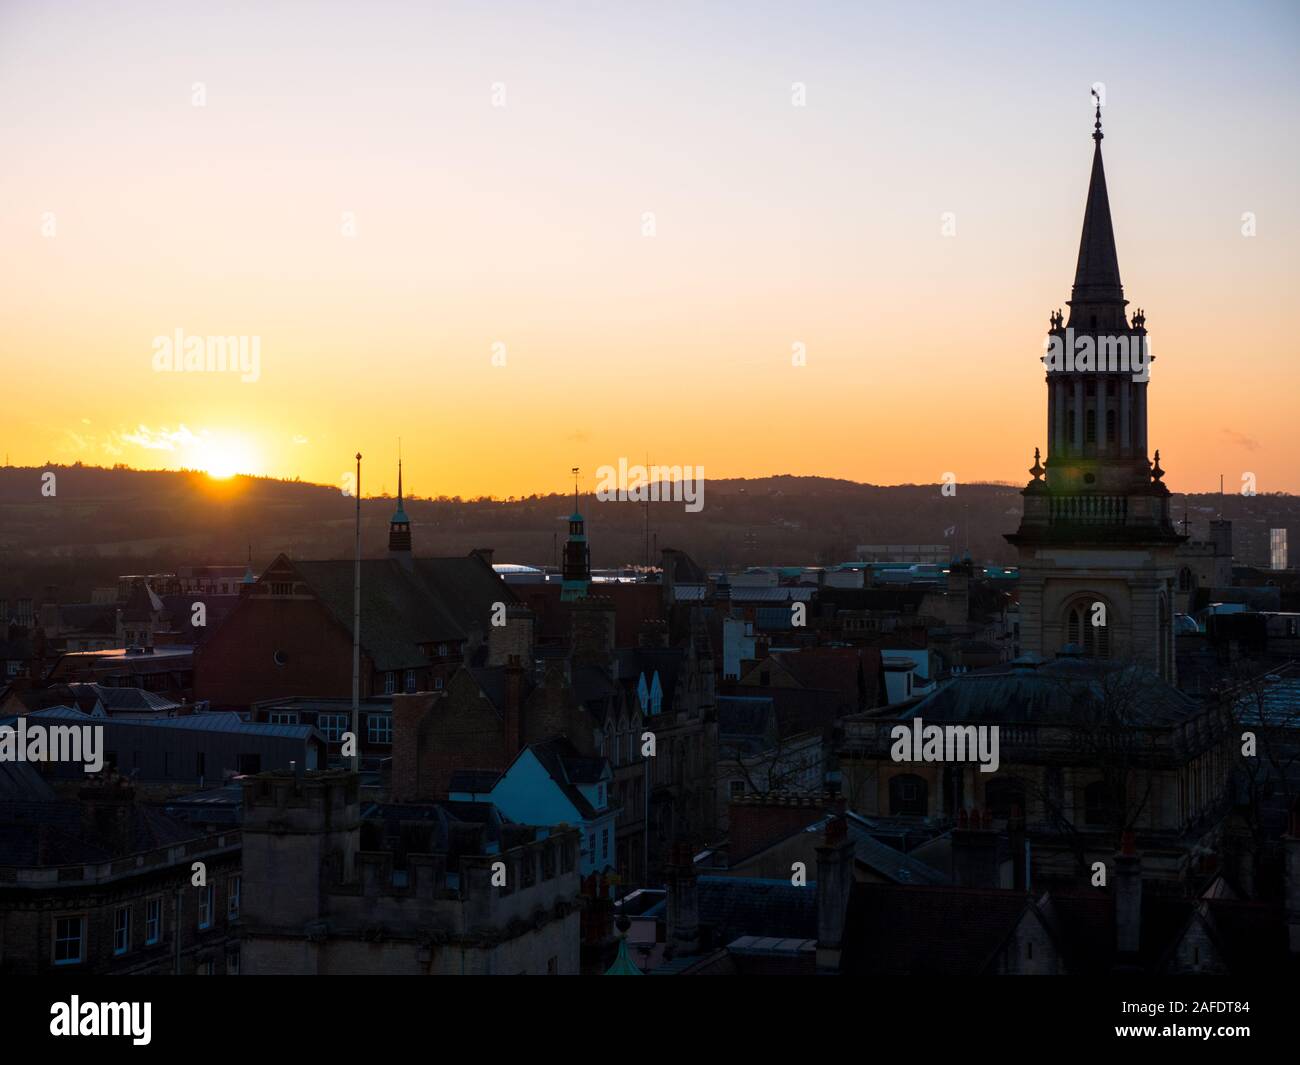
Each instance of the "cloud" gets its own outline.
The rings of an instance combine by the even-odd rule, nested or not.
[[[144,425],[139,425],[135,432],[114,434],[118,440],[144,449],[153,450],[175,451],[182,447],[193,445],[199,439],[183,424],[173,431],[162,427],[156,431]]]
[[[1262,445],[1258,441],[1235,430],[1224,427],[1221,431],[1231,442],[1249,451],[1256,451],[1260,449]]]

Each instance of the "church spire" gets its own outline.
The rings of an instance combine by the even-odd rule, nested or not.
[[[1094,88],[1093,94],[1097,99],[1093,137],[1095,144],[1091,175],[1071,301],[1072,311],[1078,312],[1077,304],[1117,303],[1122,307],[1124,302],[1101,150],[1102,133],[1100,97]]]
[[[404,509],[402,482],[402,464],[399,439],[399,467],[397,507],[390,521],[389,544],[389,556],[401,560],[410,560],[412,551],[412,542],[409,518]]]

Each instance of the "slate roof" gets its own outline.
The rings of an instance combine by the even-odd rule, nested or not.
[[[420,667],[429,661],[420,648],[422,644],[465,641],[472,631],[487,631],[493,602],[516,603],[516,595],[478,555],[414,560],[410,569],[395,559],[362,560],[361,639],[366,651],[380,672]],[[346,560],[292,562],[299,575],[346,631],[352,632],[354,585],[354,562]]]
[[[1026,895],[1003,891],[932,886],[856,883],[852,886],[845,926],[840,970],[842,975],[920,975],[971,976],[983,974],[1011,934],[1030,904]]]
[[[79,708],[89,711],[98,699],[110,715],[116,712],[137,711],[167,712],[178,708],[180,704],[163,695],[140,688],[124,687],[111,687],[89,682],[75,682],[61,687],[68,689]]]
[[[750,696],[729,695],[717,697],[717,730],[719,747],[730,756],[759,754],[769,747],[769,738],[774,731],[774,706],[771,696]]]
[[[744,936],[807,939],[817,937],[817,895],[815,881],[798,888],[785,879],[771,879],[700,876],[698,882],[699,917],[702,937],[708,940],[701,948],[724,946]]]
[[[1200,711],[1197,702],[1148,671],[1119,662],[1078,658],[1058,658],[1032,670],[1005,664],[958,675],[915,705],[901,709],[889,717],[910,720],[915,717],[934,722],[1070,723],[1078,720],[1081,701],[1105,699],[1108,686],[1112,703],[1125,699],[1124,713],[1129,723],[1153,727],[1178,725]]]
[[[16,802],[0,801],[0,865],[23,867],[93,864],[194,839],[199,835],[191,826],[176,820],[149,806],[134,804],[128,807],[128,840],[124,847],[114,847],[109,840],[92,830],[88,835],[78,801]]]

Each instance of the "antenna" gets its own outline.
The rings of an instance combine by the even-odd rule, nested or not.
[[[355,557],[354,576],[353,658],[351,721],[351,730],[355,753],[352,767],[353,771],[359,773],[361,759],[359,745],[360,645],[361,593],[361,463],[362,455],[359,451],[356,455]]]

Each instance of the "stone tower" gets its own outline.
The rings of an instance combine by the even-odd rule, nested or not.
[[[1151,361],[1143,312],[1128,316],[1122,288],[1101,152],[1101,106],[1097,106],[1092,169],[1068,320],[1059,312],[1052,314],[1045,357],[1048,406],[1046,462],[1037,449],[1018,531],[1005,537],[1020,553],[1021,647],[1028,653],[1051,658],[1067,645],[1085,656],[1133,660],[1174,681],[1173,614],[1176,573],[1175,550],[1185,538],[1177,533],[1170,517],[1170,496],[1156,450],[1154,466],[1148,457],[1147,398]]]

